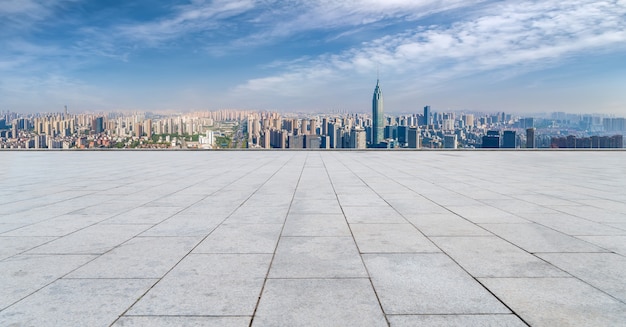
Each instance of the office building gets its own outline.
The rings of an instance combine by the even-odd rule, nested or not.
[[[375,147],[383,141],[385,123],[383,103],[383,95],[379,83],[378,79],[373,95],[372,106],[372,135],[371,146]]]
[[[535,128],[529,128],[527,129],[526,130],[526,148],[534,148],[536,147],[535,134]]]
[[[482,148],[500,148],[500,135],[499,131],[488,131],[486,135],[482,137]]]
[[[503,135],[502,148],[516,148],[516,132],[514,131],[504,131]]]
[[[424,109],[424,121],[425,125],[432,125],[433,123],[431,110],[430,106],[425,106]]]
[[[444,135],[444,148],[449,149],[457,149],[457,135]]]
[[[407,138],[408,148],[411,148],[415,149],[420,148],[420,132],[418,128],[414,126],[408,129]]]

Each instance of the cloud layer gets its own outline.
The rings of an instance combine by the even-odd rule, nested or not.
[[[55,99],[70,98],[88,105],[106,106],[101,94],[114,94],[119,88],[95,90],[108,82],[93,72],[125,79],[142,80],[139,68],[154,57],[172,70],[190,60],[207,63],[211,70],[191,72],[188,80],[196,80],[202,76],[216,76],[204,88],[196,85],[172,86],[171,96],[194,93],[194,99],[214,99],[219,95],[223,104],[274,107],[294,106],[305,109],[324,93],[336,98],[317,104],[325,107],[331,103],[352,108],[364,101],[355,97],[364,92],[363,81],[372,79],[379,69],[386,86],[407,102],[429,91],[445,92],[446,86],[470,78],[473,84],[489,88],[499,81],[509,81],[525,74],[562,68],[575,70],[578,64],[600,56],[619,56],[626,53],[626,0],[509,1],[481,0],[384,0],[231,0],[131,1],[116,7],[80,0],[5,0],[0,3],[0,99],[0,106],[34,105]],[[129,106],[151,108],[159,99],[152,101],[137,96]],[[623,98],[616,96],[608,101],[620,104]],[[133,99],[132,89],[123,98]],[[152,82],[147,74],[143,81],[148,85]],[[167,103],[179,101],[185,106],[185,99],[174,99]]]

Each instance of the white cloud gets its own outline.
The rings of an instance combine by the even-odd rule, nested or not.
[[[406,32],[380,38],[340,53],[323,55],[292,67],[280,75],[250,80],[237,88],[236,92],[274,90],[278,92],[284,87],[288,88],[295,83],[300,84],[303,96],[309,91],[307,84],[321,82],[314,72],[323,71],[338,72],[326,75],[328,83],[337,83],[344,78],[372,74],[379,65],[381,70],[398,77],[400,83],[404,83],[431,84],[441,83],[463,76],[506,68],[510,72],[523,72],[557,65],[571,56],[585,56],[588,52],[605,51],[623,51],[626,47],[626,4],[622,1],[571,0],[567,1],[511,1],[488,6],[475,17],[446,26],[418,26]]]

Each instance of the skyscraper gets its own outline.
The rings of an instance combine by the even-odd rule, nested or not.
[[[515,148],[516,146],[516,132],[514,131],[504,131],[503,136],[503,141],[502,148]]]
[[[372,105],[372,142],[371,146],[375,147],[383,141],[384,129],[385,123],[383,107],[383,98],[382,91],[379,85],[379,80],[378,80],[374,91]]]
[[[430,106],[425,106],[424,109],[424,119],[425,125],[429,125],[433,124],[432,117],[431,113]]]
[[[535,128],[528,128],[526,131],[526,148],[534,148],[536,147],[535,142]]]

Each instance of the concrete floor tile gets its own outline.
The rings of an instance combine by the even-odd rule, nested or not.
[[[60,238],[33,249],[27,252],[29,254],[101,254],[108,251],[138,234],[149,228],[152,225],[119,225],[97,224]]]
[[[354,238],[361,253],[381,253],[386,252],[390,253],[411,252],[440,252],[440,250],[411,224],[352,224],[350,227],[354,236]]]
[[[0,262],[0,276],[3,276],[0,285],[0,310],[6,307],[61,277],[91,260],[96,257],[85,255],[19,255]],[[46,269],[40,269],[40,267],[46,267]]]
[[[8,237],[0,236],[0,260],[16,255],[29,250],[38,246],[56,239],[56,237]]]
[[[446,214],[421,214],[405,215],[408,221],[414,225],[423,233],[427,236],[487,236],[492,234],[479,226],[451,213]]]
[[[384,224],[396,223],[403,224],[407,223],[407,220],[402,217],[399,213],[389,206],[385,207],[374,207],[352,206],[344,206],[343,210],[348,223],[353,224],[363,223]]]
[[[386,321],[371,285],[368,279],[269,279],[265,287],[252,326],[387,326]]]
[[[134,306],[129,311],[128,315],[208,315],[212,316],[233,315],[252,315],[271,261],[271,255],[267,254],[191,254],[183,260],[154,287]]]
[[[103,223],[116,224],[156,224],[174,215],[182,210],[180,207],[174,207],[160,206],[156,207],[142,206],[122,213],[108,219]]]
[[[605,249],[619,254],[626,257],[626,236],[576,236],[580,239]]]
[[[626,321],[626,304],[620,302],[606,294],[574,278],[480,278],[481,283],[497,296],[522,318],[532,326],[617,326]]]
[[[481,226],[504,239],[514,244],[531,253],[542,252],[605,252],[607,251],[584,241],[537,224],[481,224]]]
[[[167,272],[186,255],[190,252],[193,247],[200,241],[201,237],[136,237],[132,239],[73,272],[66,277],[71,278],[161,278]]]
[[[218,227],[201,243],[194,249],[194,253],[274,253],[283,224],[232,224],[224,223]]]
[[[285,236],[351,236],[349,228],[344,216],[341,214],[289,214],[286,221],[282,235]]]
[[[287,215],[288,207],[263,207],[241,206],[225,221],[228,223],[236,223],[243,224],[241,223],[258,224],[283,224]]]
[[[122,316],[112,327],[168,327],[172,326],[189,327],[247,327],[250,325],[251,317],[206,317],[184,316]]]
[[[75,280],[59,280],[41,290],[0,313],[0,326],[107,326],[111,324],[156,281],[149,279],[77,279]]]
[[[295,198],[290,208],[289,212],[295,214],[342,214],[342,210],[333,194],[333,198],[326,199],[322,200],[309,199],[305,197],[299,200]]]
[[[386,314],[469,314],[508,313],[510,311],[470,276],[444,254],[364,254],[364,261],[371,276],[372,282]]]
[[[206,236],[214,230],[225,218],[219,218],[196,215],[185,215],[179,214],[160,223],[148,229],[141,234],[141,236],[169,236],[173,237],[182,236]]]
[[[269,275],[270,278],[327,278],[368,277],[353,239],[349,237],[281,237]]]
[[[551,215],[536,215],[527,219],[534,222],[556,230],[565,234],[577,236],[580,235],[626,235],[626,231],[599,223],[569,215],[563,214],[555,214]]]
[[[625,303],[626,303],[626,257],[612,253],[544,253],[537,256],[564,270],[570,274],[611,295]]]
[[[477,223],[526,223],[529,221],[509,213],[487,205],[483,204],[482,205],[464,206],[446,206],[446,208],[462,217],[467,219],[472,222]]]
[[[569,277],[568,274],[521,249],[495,236],[484,236],[479,237],[432,237],[431,240],[474,277]]]
[[[64,236],[107,219],[107,216],[100,216],[94,215],[86,216],[69,214],[71,215],[64,215],[53,218],[4,233],[3,236]]]
[[[498,314],[496,315],[483,314],[479,315],[387,315],[391,327],[411,327],[415,326],[426,327],[522,327],[527,326],[523,321],[513,314]]]

